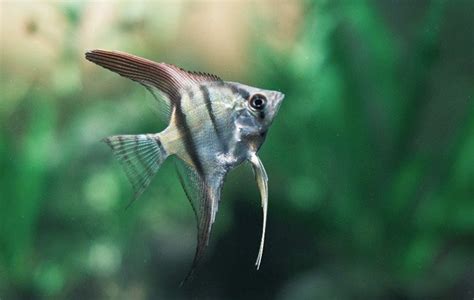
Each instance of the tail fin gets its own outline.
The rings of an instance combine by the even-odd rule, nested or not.
[[[143,134],[139,135],[121,135],[108,137],[103,140],[112,148],[113,153],[125,170],[126,174],[134,189],[134,195],[129,205],[142,194],[149,184],[163,162],[166,158],[167,154],[157,135],[149,134]]]

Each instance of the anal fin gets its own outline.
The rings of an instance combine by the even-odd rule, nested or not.
[[[207,246],[209,242],[212,226],[214,222],[217,211],[224,179],[226,172],[214,172],[211,174],[201,175],[191,166],[180,159],[177,159],[176,164],[181,183],[190,202],[195,214],[197,223],[197,242],[196,249],[192,265],[187,275],[181,284],[182,285],[192,278],[195,270],[203,258]]]

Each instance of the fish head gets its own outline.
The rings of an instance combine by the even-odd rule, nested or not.
[[[247,108],[252,116],[256,119],[257,123],[259,123],[263,129],[268,129],[272,123],[279,110],[281,104],[284,97],[283,93],[276,91],[259,89],[249,96],[247,103]]]
[[[237,90],[240,96],[240,112],[236,120],[237,125],[242,136],[260,136],[258,146],[262,143],[267,131],[271,125],[274,119],[277,114],[285,94],[278,91],[267,90],[253,87],[237,83],[232,83],[235,90]]]

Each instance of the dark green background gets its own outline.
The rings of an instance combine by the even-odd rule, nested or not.
[[[474,295],[474,1],[355,1],[257,2],[248,1],[202,2],[83,2],[1,2],[0,203],[0,299],[448,299],[473,299]],[[243,165],[228,177],[207,254],[195,280],[183,288],[177,287],[191,265],[195,244],[195,222],[191,208],[179,184],[172,161],[166,162],[144,195],[125,211],[132,191],[122,170],[101,138],[109,135],[157,132],[164,128],[153,111],[153,100],[141,86],[84,61],[83,53],[92,47],[126,51],[158,61],[166,61],[188,69],[216,73],[226,79],[284,92],[287,96],[259,154],[269,174],[269,214],[265,251],[260,272],[254,269],[261,228],[260,197],[249,165]]]

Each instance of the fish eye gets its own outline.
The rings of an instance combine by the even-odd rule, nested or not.
[[[249,103],[252,108],[256,110],[260,110],[264,109],[265,106],[267,101],[266,97],[260,94],[255,94],[249,99]]]

